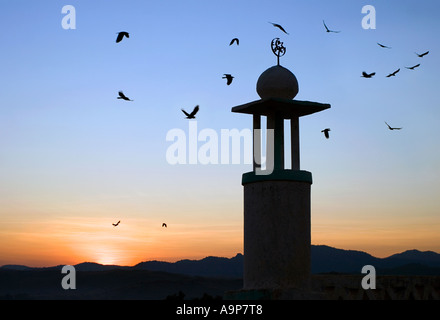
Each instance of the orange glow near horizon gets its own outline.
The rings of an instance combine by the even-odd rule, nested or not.
[[[400,220],[391,218],[377,219],[351,219],[332,221],[329,219],[323,219],[314,224],[312,219],[312,244],[318,245],[326,245],[341,249],[349,250],[364,251],[378,258],[384,258],[394,254],[409,250],[416,249],[422,251],[431,251],[440,252],[440,224],[435,217],[420,219],[419,217],[407,218],[401,217]]]
[[[162,221],[155,219],[129,218],[122,220],[119,226],[113,227],[106,217],[66,217],[48,221],[41,221],[29,223],[17,222],[7,222],[0,234],[0,258],[0,265],[9,264],[20,264],[35,267],[40,267],[56,265],[77,264],[83,262],[90,262],[131,266],[144,261],[155,260],[173,262],[184,259],[201,259],[207,256],[233,257],[238,253],[242,253],[243,229],[241,221],[234,225],[222,225],[215,222],[211,225],[192,223],[169,223],[167,228],[162,227]],[[328,221],[322,220],[312,224],[312,245],[326,245],[342,249],[364,251],[376,257],[383,258],[410,249],[438,251],[440,240],[438,232],[440,226],[432,221],[418,221],[419,225],[411,221],[392,227],[386,225],[381,228],[374,227],[377,222]]]
[[[65,197],[53,198],[49,201],[20,202],[11,198],[2,205],[3,218],[0,228],[0,265],[15,264],[39,267],[91,262],[132,266],[144,261],[155,260],[173,262],[184,259],[201,259],[207,256],[233,257],[238,253],[243,253],[243,216],[241,186],[234,185],[223,190],[204,190],[198,186],[194,192],[167,189],[167,196],[149,198],[147,193],[132,192],[119,196],[99,195],[92,198],[86,197],[73,201]],[[319,185],[313,186],[311,199],[320,199],[312,203],[311,239],[313,245],[326,245],[341,249],[364,251],[378,258],[382,258],[411,249],[440,252],[440,223],[436,214],[435,202],[424,201],[424,212],[419,214],[418,202],[403,205],[395,204],[389,207],[385,201],[368,206],[363,205],[342,195],[332,194]],[[119,220],[122,222],[116,228],[111,225]],[[204,191],[202,203],[197,200]],[[163,222],[167,223],[167,228],[162,227]]]
[[[41,222],[21,225],[21,231],[0,231],[0,243],[7,244],[0,248],[1,264],[21,264],[34,267],[41,267],[55,265],[77,264],[83,262],[94,262],[102,264],[114,264],[128,266],[132,266],[143,261],[154,260],[173,262],[183,259],[198,259],[212,255],[232,257],[238,253],[242,252],[241,245],[242,240],[241,225],[221,225],[217,226],[177,224],[168,224],[167,228],[162,227],[162,221],[154,220],[129,218],[121,221],[119,226],[113,227],[108,219],[100,218],[77,218],[56,219],[51,222]]]

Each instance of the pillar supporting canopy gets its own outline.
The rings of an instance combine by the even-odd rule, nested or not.
[[[261,129],[261,116],[267,116],[267,129],[273,130],[274,141],[273,146],[268,146],[266,154],[266,163],[273,163],[273,171],[285,171],[284,154],[284,120],[290,120],[291,144],[290,143],[291,153],[291,170],[297,171],[300,170],[299,123],[299,117],[308,115],[331,108],[330,104],[326,104],[306,101],[301,101],[282,98],[262,98],[262,99],[238,106],[232,108],[232,112],[238,113],[253,114],[253,129],[257,130]],[[254,172],[261,167],[261,139],[258,134],[254,134],[253,145],[254,154],[253,169]]]

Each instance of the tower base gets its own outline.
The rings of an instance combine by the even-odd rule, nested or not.
[[[272,297],[296,296],[307,295],[310,287],[311,253],[311,220],[310,215],[311,205],[310,197],[312,180],[310,171],[277,170],[270,175],[256,175],[252,172],[243,175],[244,196],[244,271],[243,276],[244,286],[241,295],[260,295]]]

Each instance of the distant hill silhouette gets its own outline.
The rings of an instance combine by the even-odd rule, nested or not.
[[[363,266],[372,265],[376,268],[377,274],[388,275],[440,275],[440,254],[430,251],[409,250],[404,252],[392,255],[386,258],[378,258],[362,251],[339,249],[323,245],[311,245],[311,270],[312,274],[325,273],[359,274]],[[198,260],[181,260],[173,263],[158,261],[147,261],[131,266],[103,265],[91,262],[86,262],[75,265],[76,271],[106,271],[118,269],[123,270],[140,270],[155,271],[192,276],[232,278],[241,278],[243,273],[243,255],[238,253],[235,257],[229,258],[211,256]],[[4,265],[0,270],[18,270],[23,271],[42,270],[61,270],[62,266],[58,266],[42,268],[35,268],[17,265]]]
[[[20,265],[5,265],[1,267],[0,266],[0,271],[1,269],[6,270],[10,270],[25,271],[29,271],[34,269],[36,269],[31,267]]]
[[[0,300],[9,299],[41,300],[48,299],[82,299],[86,300],[101,299],[150,299],[154,300],[179,299],[184,296],[186,300],[214,298],[221,297],[224,292],[242,289],[243,257],[241,253],[232,258],[214,257],[210,256],[200,260],[182,260],[174,263],[157,261],[147,261],[131,266],[103,265],[91,262],[86,262],[75,265],[78,290],[62,290],[61,285],[61,265],[41,268],[35,268],[17,265],[7,265],[0,267]],[[369,264],[374,266],[378,275],[399,275],[408,276],[419,275],[440,276],[440,254],[430,251],[410,250],[384,258],[378,258],[361,251],[339,249],[322,245],[312,245],[312,273],[360,274],[363,266]]]
[[[238,278],[242,277],[243,271],[243,255],[238,253],[235,257],[228,259],[229,258],[214,257],[210,256],[200,260],[183,260],[172,263],[156,261],[150,261],[139,263],[132,268],[136,269],[155,271],[160,271],[172,273],[178,273],[187,275],[211,277],[232,277]]]
[[[367,253],[360,251],[338,249],[323,245],[314,245],[311,250],[311,273],[328,273],[332,272],[343,273],[360,273],[360,271],[364,265],[371,265],[375,266],[380,259],[374,257]]]
[[[436,253],[432,251],[426,251],[422,252],[417,250],[408,250],[399,254],[395,254],[387,258],[388,263],[395,264],[419,263],[423,264],[424,263],[430,265],[436,266],[440,266],[440,254]]]
[[[312,273],[346,273],[353,274],[360,273],[363,266],[368,265],[373,265],[376,269],[377,274],[388,275],[440,275],[440,254],[430,251],[426,251],[410,250],[384,258],[378,258],[362,251],[348,250],[338,249],[323,245],[314,245],[311,251],[312,269]],[[412,265],[411,268],[404,266]]]
[[[105,271],[117,269],[130,269],[133,267],[114,265],[103,265],[98,263],[90,262],[85,262],[74,265],[77,272],[78,271]],[[47,267],[31,267],[20,265],[5,265],[0,267],[0,270],[5,270],[28,271],[50,271],[54,270],[59,271],[63,268],[64,265],[60,265]]]

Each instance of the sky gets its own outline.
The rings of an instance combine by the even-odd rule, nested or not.
[[[257,100],[256,83],[261,73],[277,63],[269,45],[274,38],[280,38],[287,50],[280,63],[295,74],[300,85],[296,99],[332,104],[330,110],[300,118],[301,169],[312,172],[312,243],[367,252],[377,257],[384,257],[410,249],[440,251],[440,150],[437,137],[440,112],[438,101],[440,2],[433,0],[393,0],[385,1],[347,0],[195,1],[107,1],[99,0],[39,1],[18,0],[0,2],[0,26],[3,31],[0,55],[0,264],[22,264],[30,266],[64,265],[90,261],[106,264],[132,265],[147,260],[173,261],[211,256],[231,257],[243,252],[243,189],[240,176],[253,169],[249,163],[170,164],[166,155],[173,142],[165,139],[171,130],[182,131],[189,140],[189,126],[196,124],[198,132],[207,129],[220,135],[222,129],[252,129],[252,118],[248,115],[232,113],[231,107]],[[364,29],[362,7],[373,5],[376,13],[376,29]],[[75,7],[75,29],[64,29],[62,23],[67,14],[61,11],[66,4]],[[195,105],[201,106],[196,120],[186,120],[180,109],[191,111]],[[131,38],[115,43],[119,31],[128,31]],[[134,101],[116,100],[120,89]],[[230,87],[222,77],[226,72],[235,77]],[[377,73],[372,79],[361,78],[362,71]],[[289,34],[284,33],[268,22],[280,23]],[[341,33],[325,33],[323,19],[330,28]],[[384,121],[403,130],[389,131]],[[320,131],[331,127],[329,140]],[[235,36],[240,39],[239,45],[228,45]],[[400,72],[389,78],[385,76],[399,68]],[[430,50],[422,59],[415,55]],[[420,67],[413,70],[405,69],[419,63]],[[377,42],[387,45],[390,49],[378,47]]]

